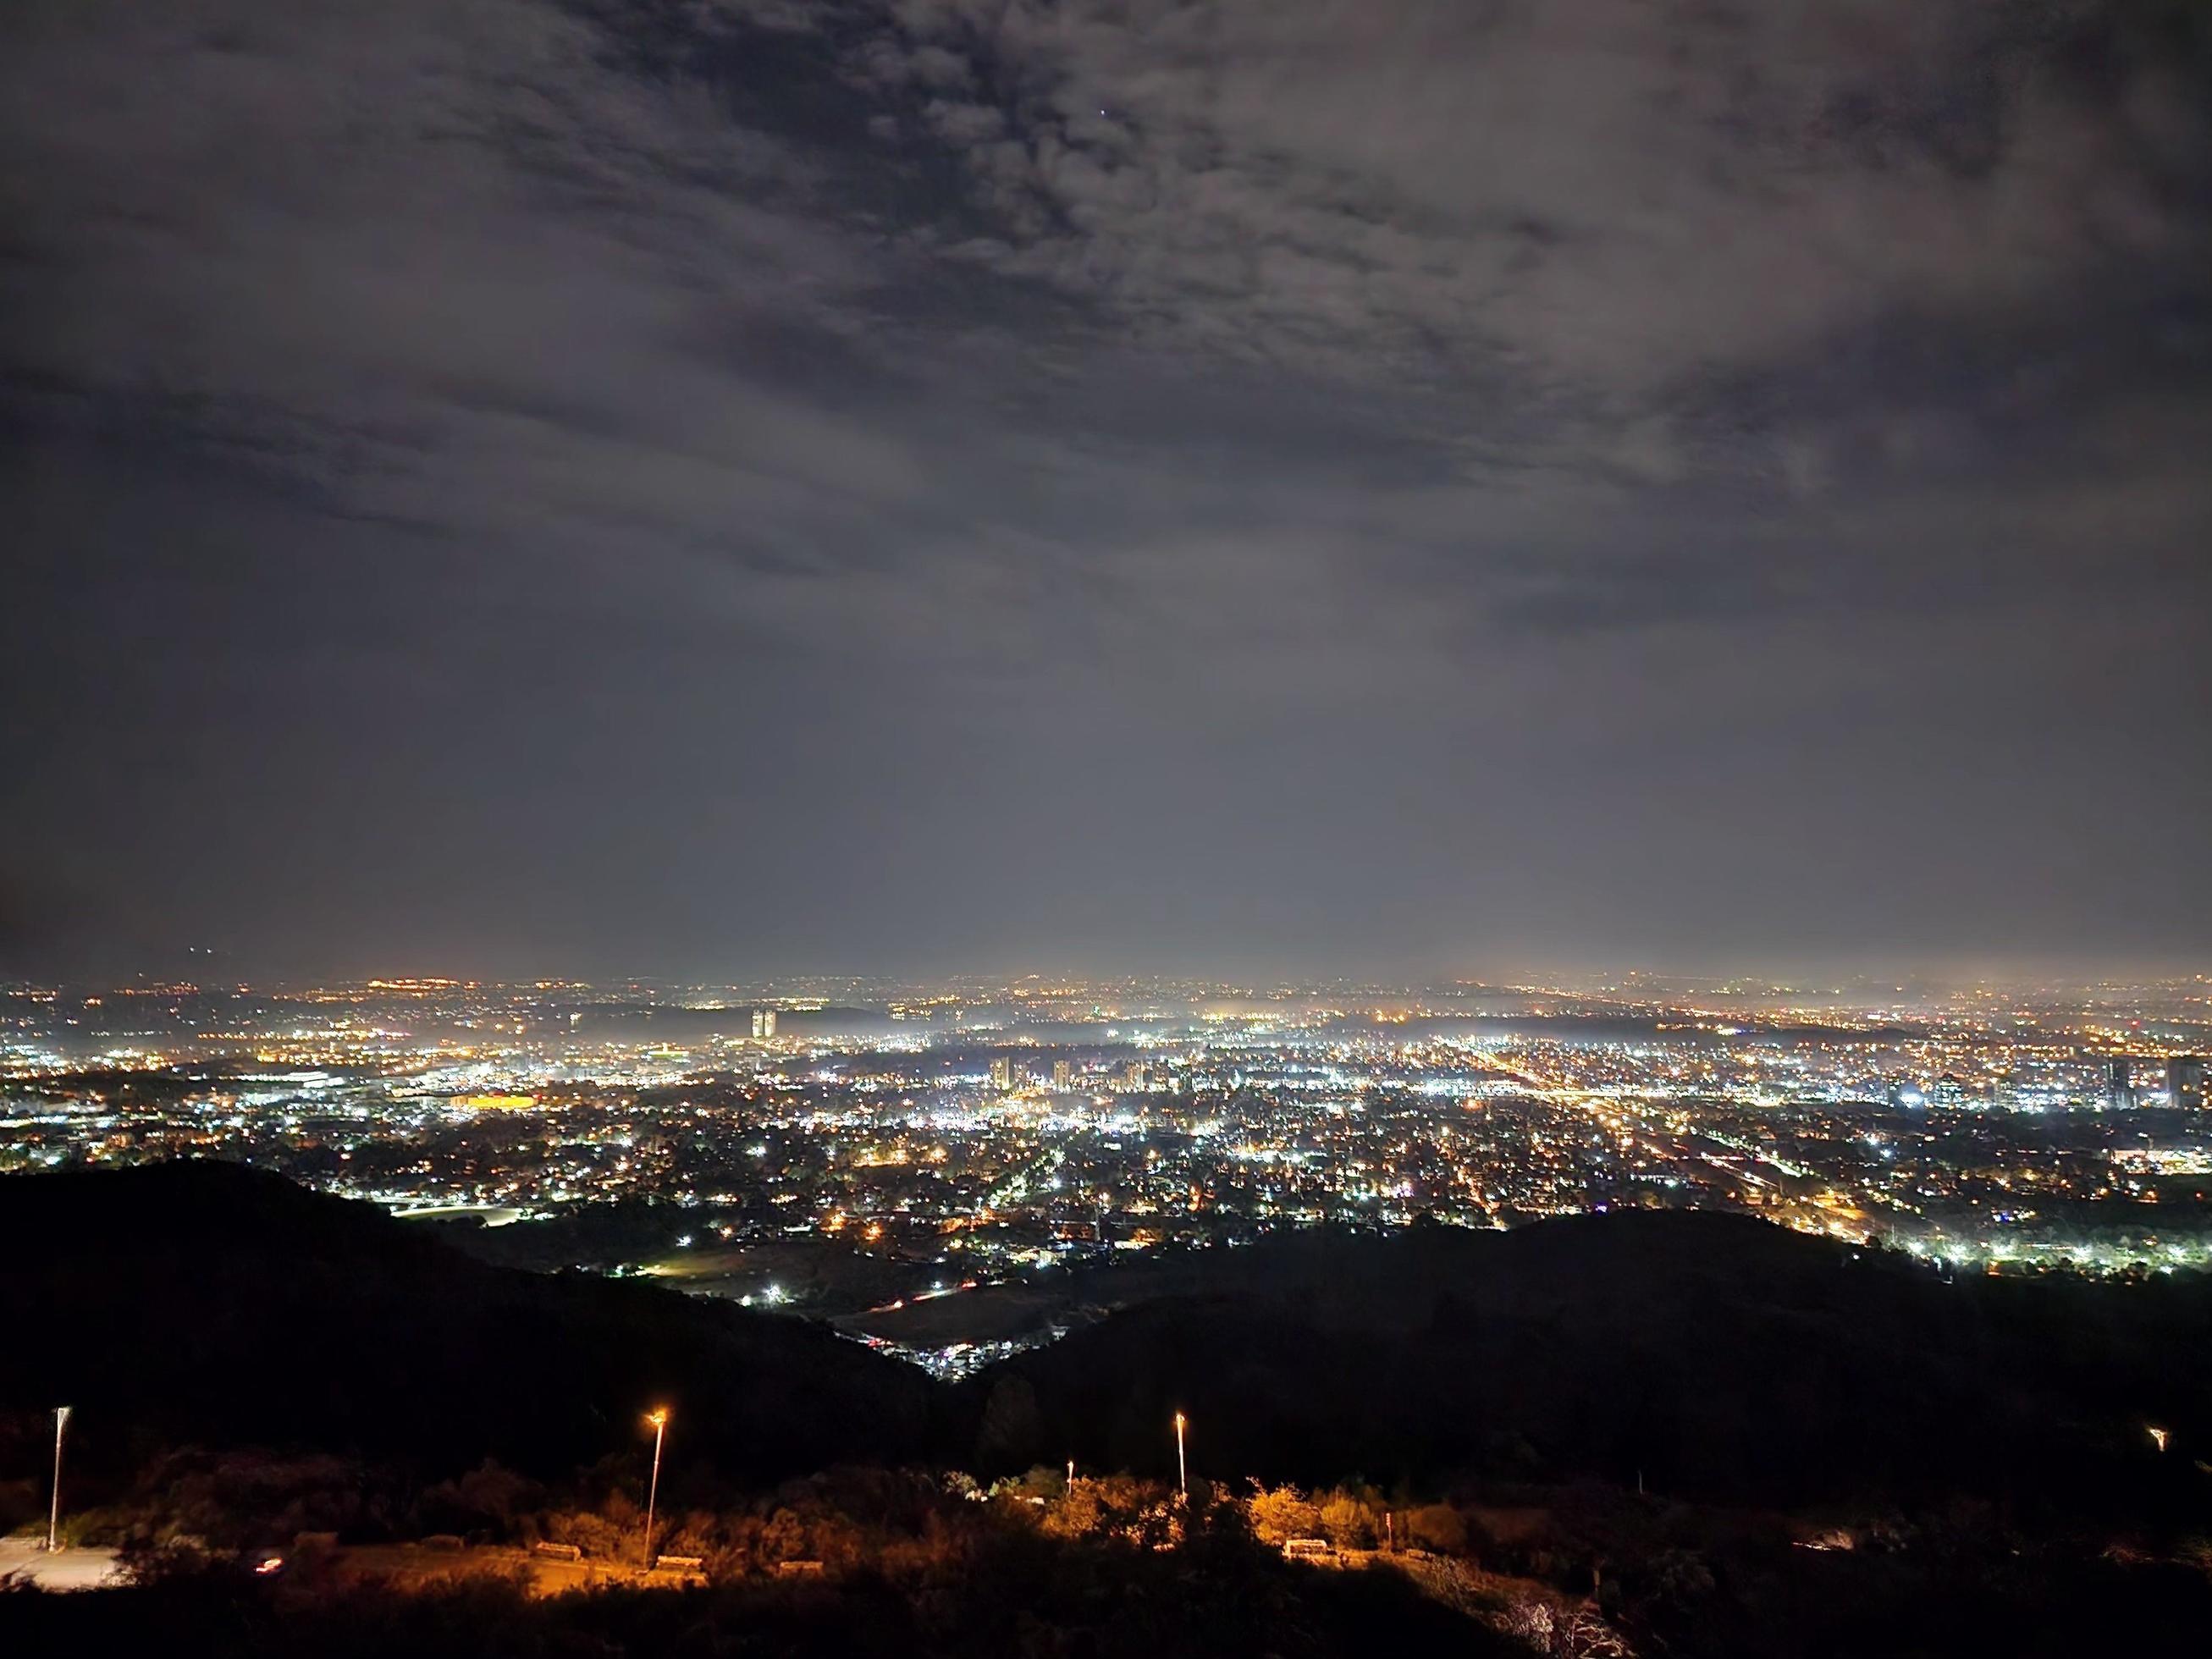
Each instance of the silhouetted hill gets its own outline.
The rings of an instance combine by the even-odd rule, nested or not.
[[[0,1409],[18,1420],[64,1401],[76,1407],[76,1457],[123,1469],[175,1445],[307,1447],[441,1472],[491,1457],[528,1474],[559,1474],[611,1453],[635,1454],[642,1411],[667,1402],[688,1461],[732,1478],[775,1478],[848,1459],[897,1461],[920,1453],[929,1426],[931,1385],[914,1370],[814,1328],[629,1281],[518,1272],[483,1264],[371,1206],[308,1192],[280,1177],[232,1165],[198,1163],[0,1180]]]
[[[1978,1495],[2086,1513],[2154,1516],[2206,1452],[2212,1407],[2212,1285],[2198,1278],[2135,1285],[1968,1279],[1946,1285],[1919,1262],[1793,1234],[1745,1217],[1655,1211],[1556,1221],[1500,1234],[1421,1227],[1389,1238],[1309,1232],[1192,1255],[1153,1279],[1171,1291],[952,1391],[816,1328],[631,1281],[509,1271],[469,1258],[426,1229],[239,1167],[198,1164],[0,1180],[0,1423],[12,1423],[28,1469],[46,1407],[75,1404],[82,1467],[125,1473],[177,1446],[312,1448],[441,1474],[490,1457],[526,1474],[556,1477],[612,1455],[635,1459],[647,1406],[673,1405],[686,1475],[757,1481],[847,1462],[941,1462],[1000,1474],[1038,1462],[1172,1473],[1171,1413],[1189,1413],[1194,1474],[1321,1481],[1358,1476],[1432,1491],[1460,1477],[1552,1481],[1589,1477],[1705,1499],[1793,1503]],[[2151,1446],[2150,1423],[2173,1432],[2169,1455]]]
[[[1185,1292],[1144,1304],[979,1379],[969,1391],[986,1459],[1012,1464],[1036,1455],[1152,1470],[1172,1469],[1171,1413],[1189,1413],[1194,1470],[1304,1480],[1434,1478],[1445,1470],[1547,1478],[1589,1475],[1716,1498],[1795,1501],[1962,1492],[2132,1504],[2142,1484],[2204,1455],[2212,1409],[2212,1285],[2200,1278],[2133,1285],[1966,1278],[1948,1285],[1921,1262],[1789,1232],[1747,1217],[1644,1211],[1559,1220],[1500,1234],[1426,1227],[1387,1239],[1300,1235],[1250,1249],[1209,1253]],[[2175,1455],[2160,1458],[2144,1425],[2173,1431]]]

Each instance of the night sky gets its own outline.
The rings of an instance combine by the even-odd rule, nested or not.
[[[174,972],[212,946],[224,974],[1091,970],[1407,973],[1600,962],[1688,966],[2204,963],[2212,860],[2212,22],[2204,6],[1966,0],[699,0],[637,6],[504,0],[13,0],[0,13],[1,970]]]

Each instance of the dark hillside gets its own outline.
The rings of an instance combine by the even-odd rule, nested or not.
[[[1652,1211],[1559,1220],[1498,1235],[1423,1228],[1391,1239],[1304,1237],[1222,1255],[1212,1284],[1139,1307],[977,1382],[969,1403],[979,1421],[994,1391],[1001,1395],[986,1450],[1158,1470],[1173,1456],[1164,1426],[1177,1407],[1191,1414],[1197,1468],[1305,1480],[1475,1471],[1495,1476],[1592,1476],[1716,1498],[1790,1502],[1956,1492],[2125,1505],[2205,1449],[2212,1419],[2212,1286],[2199,1279],[2128,1285],[1978,1279],[1947,1285],[1919,1262],[1791,1233],[1746,1217]],[[2145,1425],[2173,1430],[2173,1454],[2158,1458]]]
[[[369,1206],[313,1194],[273,1176],[220,1164],[191,1164],[0,1180],[0,1410],[23,1434],[42,1433],[43,1411],[64,1401],[79,1408],[72,1433],[79,1467],[125,1468],[179,1444],[316,1449],[439,1472],[470,1467],[488,1455],[526,1474],[557,1474],[638,1445],[640,1413],[659,1402],[675,1407],[686,1460],[733,1479],[770,1479],[847,1460],[902,1461],[925,1450],[933,1391],[923,1376],[817,1328],[633,1282],[517,1272],[485,1265]]]

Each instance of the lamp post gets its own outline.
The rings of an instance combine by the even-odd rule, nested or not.
[[[58,1550],[58,1534],[63,1443],[66,1424],[73,1408],[64,1406],[55,1408],[55,1450],[49,1526],[46,1546],[49,1554]]]
[[[647,1413],[645,1420],[655,1428],[655,1445],[649,1490],[644,1540],[644,1571],[649,1574],[653,1565],[653,1536],[655,1506],[657,1503],[657,1487],[665,1425],[670,1414],[665,1406]]]
[[[1177,1450],[1179,1491],[1182,1499],[1187,1504],[1188,1495],[1187,1462],[1185,1450],[1185,1433],[1187,1420],[1183,1413],[1177,1411],[1174,1419]]]

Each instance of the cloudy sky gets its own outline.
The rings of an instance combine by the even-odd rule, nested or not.
[[[1557,962],[1705,965],[2205,959],[2212,878],[2212,28],[2201,5],[2050,0],[17,0],[0,12],[0,967],[168,970],[199,944],[246,971],[671,972],[1066,968],[1407,972]]]

